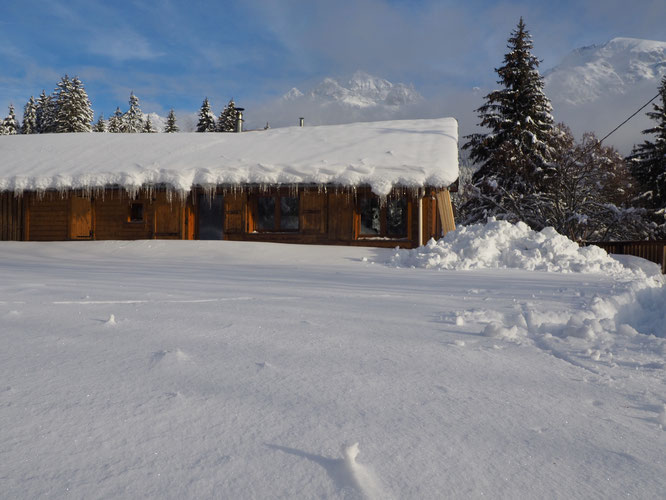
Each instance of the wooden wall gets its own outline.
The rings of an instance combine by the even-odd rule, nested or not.
[[[31,193],[26,195],[25,239],[31,241],[61,241],[69,239],[69,228],[70,202],[68,198],[62,196],[58,193],[49,192],[41,196]]]
[[[364,237],[360,235],[359,199],[370,194],[369,188],[361,188],[354,191],[335,190],[321,191],[315,188],[285,189],[278,191],[265,190],[219,191],[224,197],[223,239],[234,240],[375,246],[388,247],[414,247],[455,228],[448,190],[426,190],[422,198],[422,230],[423,242],[419,242],[418,198],[409,191],[407,195],[407,236],[399,238]],[[35,241],[92,239],[99,240],[174,239],[194,239],[198,236],[196,199],[201,193],[195,190],[184,202],[177,197],[169,198],[164,190],[142,192],[135,198],[130,198],[122,189],[108,189],[101,195],[87,197],[79,193],[68,193],[67,197],[54,192],[39,196],[27,193],[22,201],[7,193],[1,196],[2,239],[22,239]],[[258,232],[255,227],[256,197],[284,192],[299,197],[299,231]],[[132,204],[142,204],[142,217],[138,220],[132,220]]]
[[[24,198],[14,196],[13,192],[0,192],[0,241],[15,240],[23,240],[24,205]]]

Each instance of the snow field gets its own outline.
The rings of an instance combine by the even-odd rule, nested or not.
[[[662,291],[644,275],[530,271],[523,269],[432,270],[371,264],[390,261],[395,250],[224,242],[139,241],[135,242],[1,243],[0,286],[0,435],[2,498],[110,498],[114,497],[187,498],[609,498],[627,496],[658,499],[666,486],[664,358],[666,339],[649,334],[633,319],[658,306]],[[564,332],[572,316],[571,331],[589,326],[594,336]]]

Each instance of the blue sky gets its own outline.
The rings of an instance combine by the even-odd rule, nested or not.
[[[462,88],[493,86],[496,76],[492,69],[500,65],[508,36],[522,14],[534,38],[536,55],[543,60],[542,70],[555,65],[569,50],[620,36],[666,40],[666,3],[662,0],[521,1],[348,0],[247,0],[243,2],[190,0],[115,1],[75,0],[0,0],[0,106],[4,109],[11,101],[20,115],[27,99],[44,89],[49,93],[63,74],[78,75],[86,86],[96,117],[101,113],[108,117],[118,105],[125,110],[131,89],[140,97],[143,112],[196,111],[204,97],[209,97],[216,114],[231,96],[239,105],[258,106],[291,89],[328,76],[347,75],[359,69],[395,82],[411,83],[427,98]]]

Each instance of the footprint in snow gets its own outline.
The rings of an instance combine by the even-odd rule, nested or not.
[[[163,365],[172,365],[177,366],[190,361],[190,356],[179,349],[167,350],[155,352],[151,355],[150,369]]]
[[[323,467],[337,488],[344,493],[346,498],[369,500],[377,500],[390,498],[380,485],[371,471],[365,465],[357,463],[356,459],[359,454],[359,443],[341,446],[342,459],[333,459],[305,452],[301,450],[270,444],[265,445],[271,448],[277,450],[307,459]]]

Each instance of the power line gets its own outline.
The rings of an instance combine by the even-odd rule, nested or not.
[[[646,107],[653,101],[658,97],[660,96],[660,93],[658,93],[641,107],[621,123],[605,136],[597,142],[600,143],[602,142],[616,131],[626,123],[632,118]]]
[[[577,162],[581,158],[588,153],[594,148],[600,146],[602,142],[615,132],[635,116],[646,107],[653,101],[660,96],[660,92],[652,98],[617,126],[611,131],[602,138],[594,143],[583,151],[575,158],[574,158],[573,162]]]

